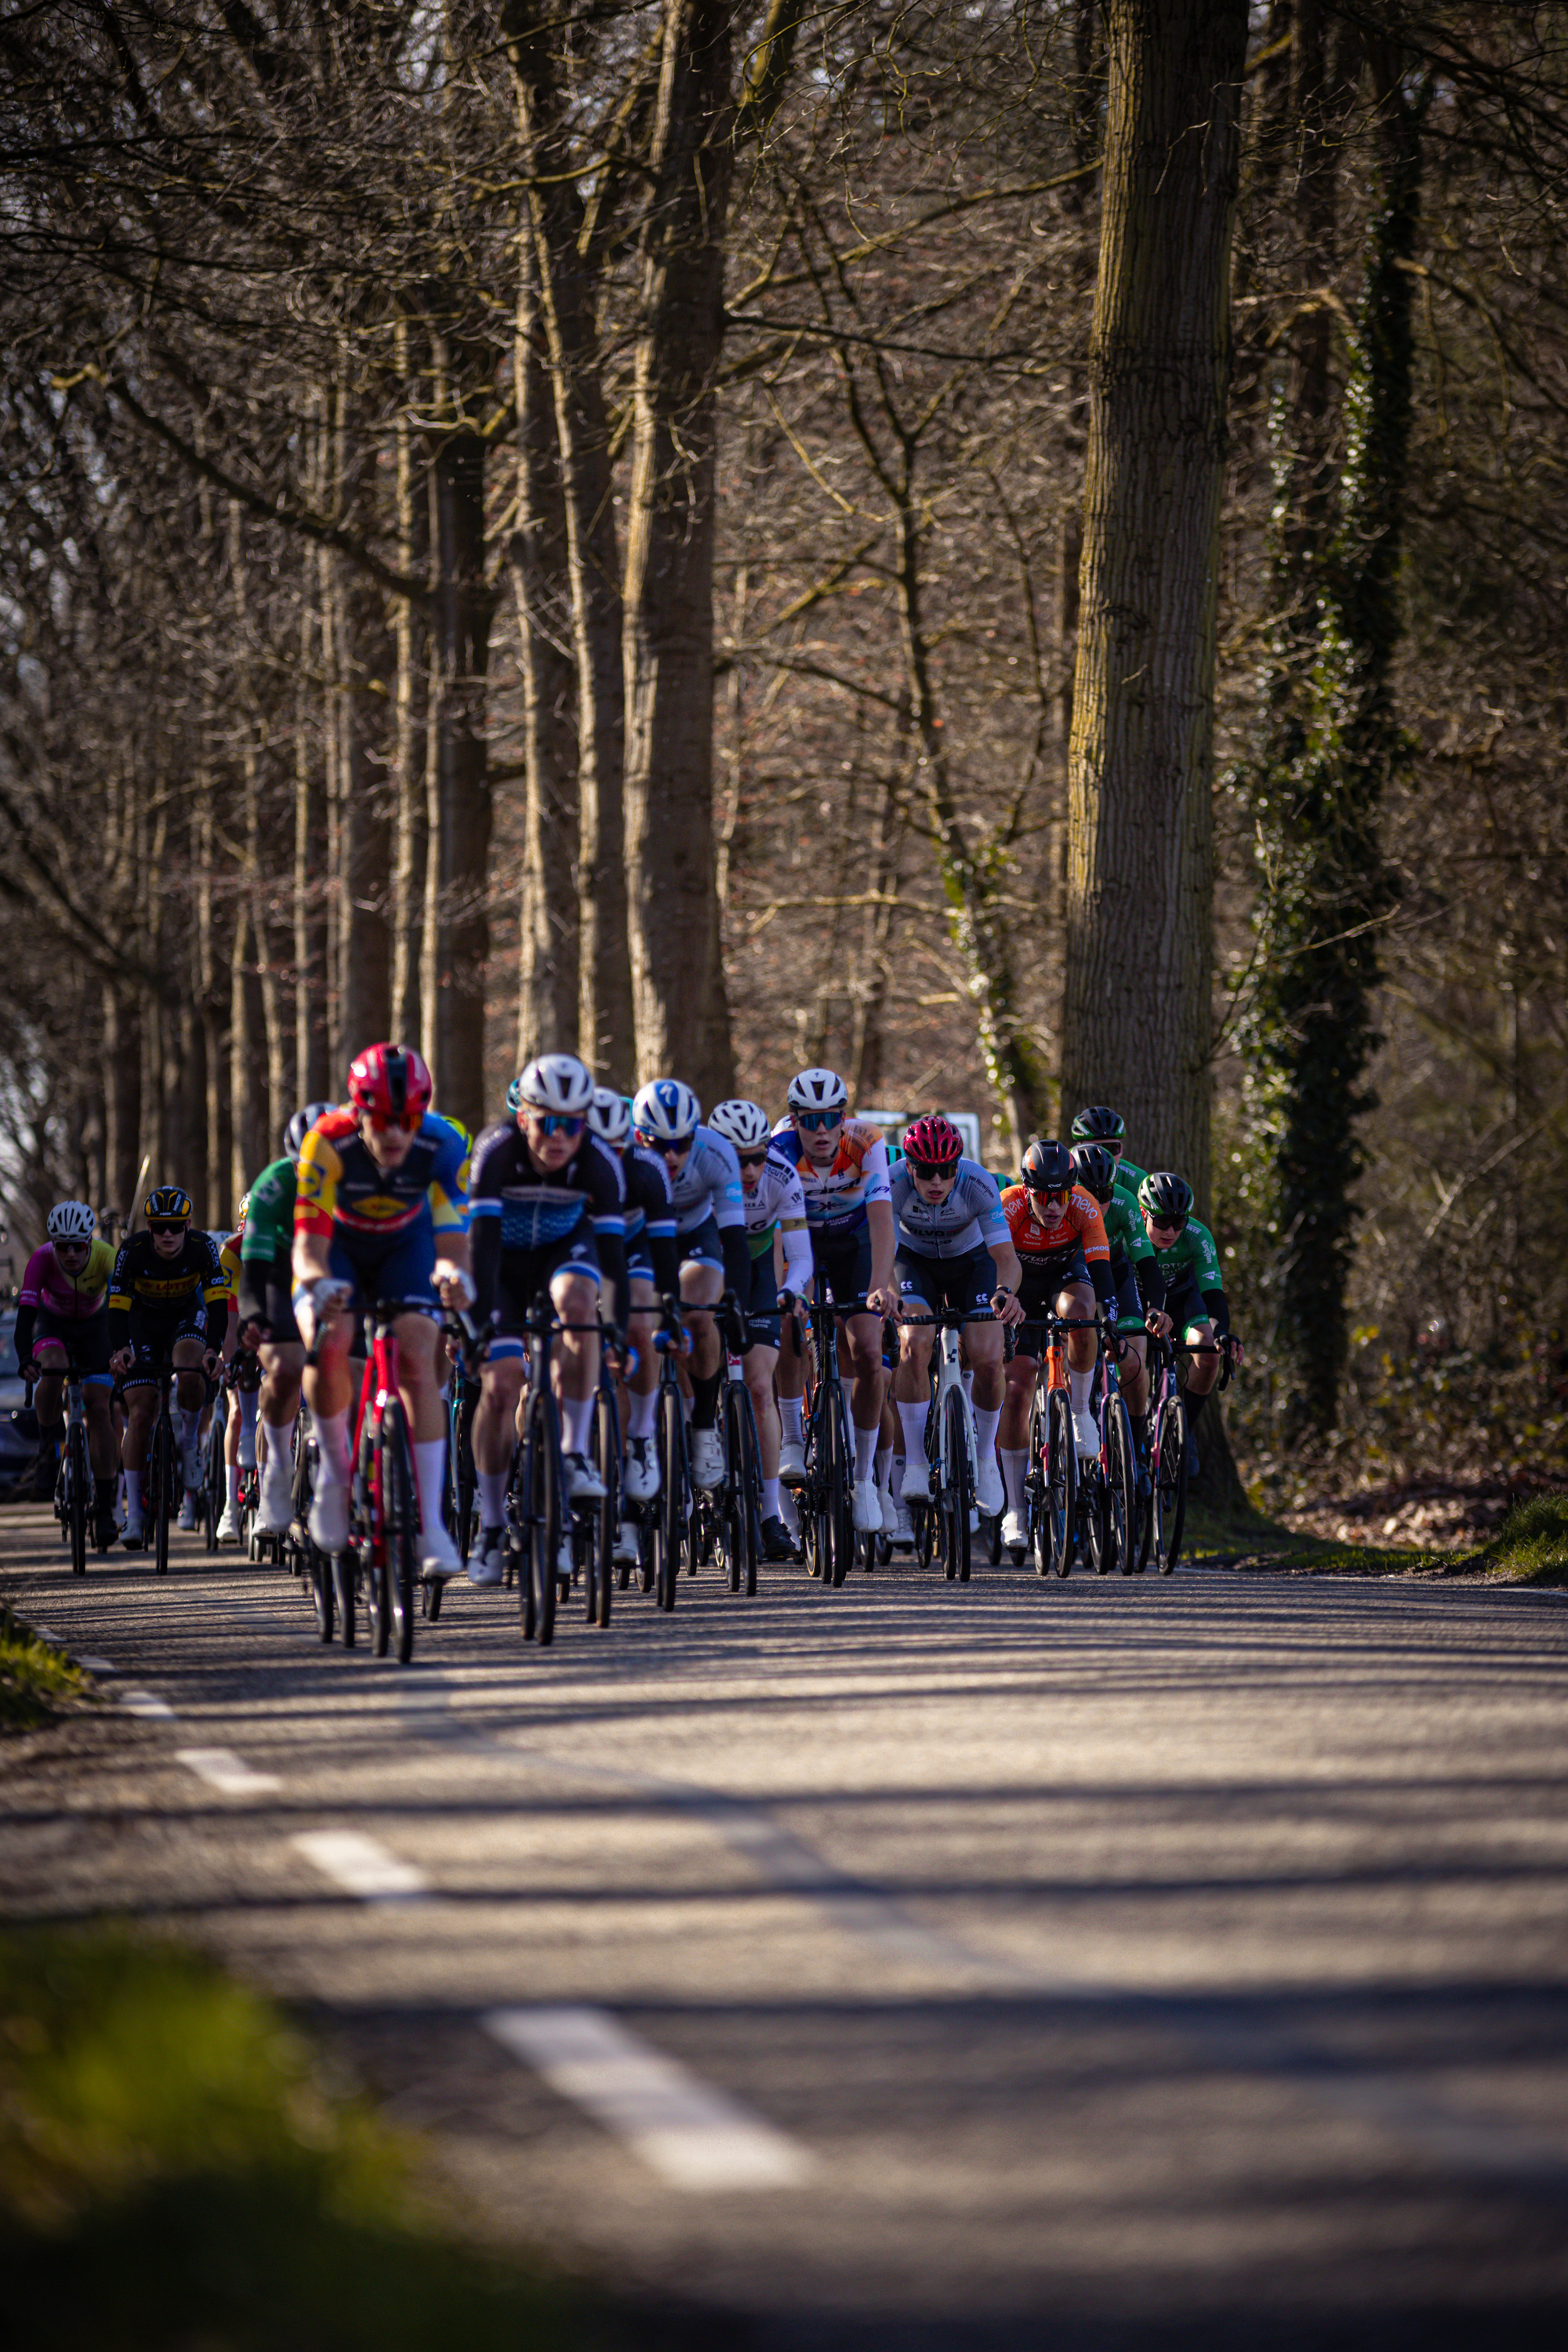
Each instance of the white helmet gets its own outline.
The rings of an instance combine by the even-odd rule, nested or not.
[[[695,1093],[681,1082],[671,1078],[662,1078],[645,1085],[635,1097],[632,1107],[633,1125],[638,1131],[655,1138],[659,1144],[682,1143],[694,1134],[701,1120],[701,1106]]]
[[[516,1083],[520,1107],[563,1116],[586,1116],[594,1100],[595,1087],[590,1071],[576,1055],[565,1053],[551,1053],[534,1058],[521,1072]]]
[[[73,1200],[58,1202],[49,1212],[47,1220],[47,1234],[51,1242],[74,1242],[91,1241],[95,1232],[94,1212],[85,1203]]]
[[[765,1148],[771,1138],[771,1123],[764,1110],[754,1102],[742,1098],[733,1098],[717,1105],[710,1113],[708,1123],[712,1130],[730,1141],[738,1151]]]
[[[617,1150],[624,1148],[629,1138],[631,1129],[631,1109],[626,1098],[615,1089],[595,1086],[592,1104],[587,1114],[590,1131]]]
[[[842,1110],[847,1106],[847,1089],[844,1081],[836,1072],[821,1067],[813,1067],[798,1073],[789,1083],[786,1098],[791,1110]]]

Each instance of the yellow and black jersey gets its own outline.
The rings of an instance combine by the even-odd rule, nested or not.
[[[226,1317],[230,1290],[216,1240],[209,1233],[194,1227],[188,1229],[179,1253],[168,1257],[157,1252],[152,1234],[144,1230],[129,1236],[121,1245],[109,1282],[108,1303],[110,1313],[128,1312],[133,1306],[145,1312],[166,1314],[203,1303],[221,1328]]]

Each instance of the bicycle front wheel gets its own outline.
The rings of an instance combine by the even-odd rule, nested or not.
[[[85,1431],[79,1422],[69,1427],[66,1450],[68,1526],[72,1573],[80,1575],[86,1572],[89,1507],[92,1489],[89,1465]]]
[[[527,1565],[532,1638],[542,1647],[552,1643],[556,1609],[558,1560],[562,1539],[563,1517],[555,1402],[547,1382],[537,1388],[531,1396],[528,1419],[529,1530]]]
[[[1137,1569],[1138,1518],[1135,1458],[1130,1412],[1119,1392],[1113,1395],[1104,1408],[1104,1518],[1109,1568],[1130,1577]]]
[[[1179,1557],[1184,1529],[1186,1496],[1186,1457],[1187,1423],[1184,1403],[1180,1396],[1167,1397],[1159,1409],[1152,1450],[1153,1544],[1159,1573],[1171,1574]]]
[[[1067,1390],[1052,1390],[1048,1396],[1045,1463],[1045,1512],[1050,1567],[1058,1578],[1066,1577],[1070,1570],[1077,1532],[1078,1494],[1076,1444]]]
[[[610,1623],[612,1590],[615,1579],[615,1549],[619,1529],[619,1421],[612,1392],[601,1382],[590,1427],[590,1455],[605,1490],[603,1499],[594,1507],[586,1549],[584,1580],[586,1621],[604,1630]]]
[[[947,1392],[942,1448],[946,1457],[943,1479],[947,1577],[968,1582],[971,1573],[971,1486],[965,1407],[962,1393],[955,1389]]]
[[[730,1394],[732,1421],[731,1477],[739,1500],[739,1530],[742,1554],[742,1584],[747,1596],[755,1596],[761,1542],[761,1507],[762,1480],[760,1447],[751,1397],[743,1384],[736,1383]]]
[[[382,1416],[377,1454],[383,1559],[387,1582],[392,1630],[399,1663],[407,1664],[412,1656],[416,1625],[415,1586],[417,1570],[417,1532],[412,1453],[401,1400],[394,1396],[388,1401]]]
[[[150,1507],[153,1515],[155,1572],[162,1577],[168,1573],[169,1528],[174,1507],[174,1456],[172,1430],[165,1410],[155,1425],[153,1452]]]
[[[659,1390],[658,1433],[662,1482],[658,1500],[660,1532],[658,1562],[658,1599],[659,1607],[668,1612],[675,1609],[681,1552],[690,1532],[687,1498],[688,1485],[684,1425],[679,1392],[674,1384],[665,1384]]]

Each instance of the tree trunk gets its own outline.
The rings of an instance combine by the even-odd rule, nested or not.
[[[305,682],[316,652],[318,617],[308,593],[301,598],[300,643],[301,679],[296,694],[292,899],[294,968],[294,1094],[297,1106],[325,1097],[329,1083],[328,1037],[324,1004],[324,932],[321,876],[325,843],[323,796],[311,692]]]
[[[643,327],[637,352],[626,583],[626,855],[628,932],[639,1076],[685,1071],[705,1104],[733,1089],[733,1060],[716,891],[713,831],[713,551],[717,417],[714,388],[723,334],[723,260],[735,108],[731,88],[731,9],[728,0],[668,0],[651,167],[655,189],[644,248]]]
[[[200,1008],[203,1026],[205,1091],[205,1224],[214,1231],[225,1227],[228,1213],[232,1149],[227,974],[223,965],[214,904],[213,785],[205,772],[198,775],[196,792],[197,917],[195,947]]]
[[[490,825],[486,735],[486,678],[492,599],[484,578],[484,442],[476,433],[459,428],[446,435],[436,450],[432,469],[433,539],[435,548],[433,739],[427,795],[429,833],[425,945],[426,1049],[440,1108],[473,1129],[484,1121],[485,961],[488,950],[487,866]]]
[[[130,988],[115,982],[103,990],[107,1206],[130,1221],[137,1209],[136,1187],[140,1163],[141,1096],[141,1038],[135,995]]]
[[[1247,32],[1247,0],[1106,0],[1110,85],[1100,268],[1089,354],[1090,399],[1079,625],[1069,778],[1064,1102],[1110,1101],[1125,1115],[1131,1151],[1149,1165],[1179,1168],[1204,1205],[1209,1188],[1213,845],[1211,792],[1218,528],[1230,343],[1227,270],[1237,176],[1240,82]]]
[[[525,826],[519,966],[519,1058],[577,1047],[579,1005],[579,935],[576,862],[579,820],[574,712],[578,684],[572,652],[572,616],[565,516],[556,422],[539,340],[544,334],[531,234],[523,236],[514,372],[519,408],[519,523],[509,551],[520,634],[524,709]]]
[[[349,577],[341,562],[336,570],[343,642],[342,856],[339,983],[345,1045],[351,1057],[367,1045],[388,1037],[391,1019],[391,862],[393,835],[388,771],[394,755],[386,723],[396,656],[381,593],[370,582]]]
[[[265,1028],[260,976],[257,962],[258,945],[255,936],[248,897],[243,889],[237,905],[231,964],[230,1070],[231,1139],[231,1207],[237,1206],[251,1179],[270,1159],[270,1114],[265,1075]]]
[[[391,1034],[397,1040],[415,1041],[426,1034],[422,1002],[423,938],[427,841],[426,762],[428,714],[428,632],[425,610],[409,599],[403,599],[395,616],[396,661]],[[405,405],[396,430],[396,499],[399,566],[406,577],[425,572],[428,563],[430,499],[418,444],[406,407],[415,389],[409,380],[408,326],[400,320],[397,341],[398,369],[405,387]]]

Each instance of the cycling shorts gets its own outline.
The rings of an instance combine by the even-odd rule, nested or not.
[[[847,1305],[865,1295],[871,1276],[872,1247],[868,1227],[863,1224],[858,1229],[838,1234],[814,1231],[811,1235],[816,1297],[820,1304],[827,1292],[839,1305]]]
[[[121,1384],[127,1391],[135,1387],[156,1384],[159,1363],[170,1358],[175,1343],[191,1338],[199,1340],[205,1349],[207,1344],[206,1308],[199,1294],[194,1298],[181,1301],[162,1310],[133,1299],[128,1315],[129,1328],[124,1343],[133,1350],[135,1361]]]
[[[1178,1338],[1195,1326],[1211,1320],[1211,1315],[1194,1272],[1188,1267],[1177,1283],[1170,1288],[1163,1303],[1163,1310],[1171,1318],[1175,1333]]]
[[[1113,1258],[1111,1269],[1117,1306],[1119,1331],[1128,1334],[1143,1330],[1145,1312],[1134,1269],[1130,1260]]]
[[[501,1251],[498,1281],[495,1334],[489,1341],[489,1359],[492,1361],[523,1359],[527,1351],[526,1328],[529,1313],[558,1273],[584,1278],[598,1286],[603,1278],[592,1226],[584,1219],[577,1230],[555,1242],[525,1251]]]
[[[745,1312],[750,1344],[779,1348],[781,1341],[782,1319],[780,1312],[773,1255],[771,1247],[752,1260],[750,1289],[741,1303]]]
[[[254,1287],[265,1312],[265,1318],[270,1328],[270,1341],[262,1344],[298,1343],[302,1339],[295,1319],[292,1297],[292,1276],[289,1257],[285,1255],[271,1260],[263,1270],[258,1269]]]
[[[1046,1255],[1023,1258],[1019,1295],[1026,1318],[1015,1330],[1015,1354],[1037,1360],[1046,1353],[1047,1336],[1045,1318],[1055,1310],[1056,1300],[1064,1286],[1075,1284],[1091,1287],[1091,1280],[1081,1244]]]
[[[687,1233],[678,1234],[677,1240],[682,1264],[695,1263],[723,1270],[725,1264],[721,1235],[715,1217],[710,1213],[699,1224]]]
[[[433,1224],[427,1215],[386,1242],[353,1234],[335,1223],[328,1255],[331,1277],[353,1285],[350,1307],[367,1314],[382,1304],[398,1311],[412,1311],[436,1318],[440,1311],[431,1280],[436,1260],[436,1243]]]
[[[107,1310],[84,1318],[66,1319],[56,1316],[40,1303],[37,1312],[34,1331],[34,1350],[46,1342],[54,1342],[69,1351],[84,1386],[109,1386],[112,1384],[108,1364],[110,1352]]]
[[[626,1261],[628,1280],[641,1280],[652,1286],[656,1283],[651,1254],[647,1246],[639,1240],[627,1247]]]
[[[988,1313],[998,1283],[994,1261],[988,1249],[979,1247],[956,1257],[940,1258],[901,1247],[895,1260],[896,1275],[903,1301],[912,1309],[921,1306],[932,1313]]]

